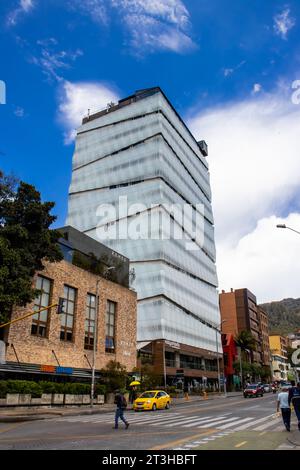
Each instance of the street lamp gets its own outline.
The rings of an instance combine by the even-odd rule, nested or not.
[[[98,278],[96,285],[96,294],[95,303],[96,301],[95,310],[95,316],[94,333],[93,354],[92,374],[91,387],[91,403],[90,401],[91,408],[93,408],[94,400],[95,379],[96,358],[97,341],[98,333],[98,311],[99,305],[98,307],[99,299],[98,290],[100,281]]]
[[[221,335],[221,332],[222,324],[226,322],[228,320],[222,320],[218,327],[215,328],[216,334],[216,346],[217,360],[218,378],[218,390],[220,394],[220,366],[219,361],[218,344],[218,337],[217,335],[218,331]],[[225,376],[224,378],[224,385],[225,383]],[[225,385],[224,387],[224,394],[225,392]]]
[[[300,235],[300,232],[292,228],[287,226],[284,224],[277,224],[276,227],[279,228],[284,229],[288,229]]]

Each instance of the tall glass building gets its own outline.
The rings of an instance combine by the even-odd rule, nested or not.
[[[211,193],[207,160],[207,147],[204,141],[197,142],[183,121],[159,87],[139,91],[115,104],[111,102],[104,111],[85,117],[77,133],[69,197],[68,214],[66,223],[109,246],[129,258],[136,275],[134,285],[138,295],[138,349],[170,378],[182,375],[201,381],[203,377],[211,381],[216,378],[216,352],[222,351],[220,334],[216,330],[220,324],[215,258],[214,225],[211,203]]]

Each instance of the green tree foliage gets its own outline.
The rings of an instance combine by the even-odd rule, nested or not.
[[[285,335],[292,332],[297,331],[300,327],[300,299],[294,299],[291,298],[280,301],[262,304],[261,306],[266,312],[268,316],[269,322],[269,328],[271,333]]]
[[[107,392],[113,392],[118,389],[122,389],[126,388],[127,380],[127,374],[126,367],[120,363],[116,361],[110,360],[104,369],[101,370],[101,374],[106,387]]]
[[[18,183],[12,178],[7,177],[0,170],[0,323],[9,320],[13,306],[25,306],[34,299],[38,292],[32,286],[32,278],[35,272],[44,269],[42,260],[58,261],[63,258],[57,242],[61,235],[58,231],[48,229],[57,218],[50,213],[54,206],[54,202],[42,202],[40,193],[32,186],[23,182]]]

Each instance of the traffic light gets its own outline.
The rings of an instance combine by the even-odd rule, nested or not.
[[[59,300],[57,308],[57,314],[61,314],[66,313],[65,308],[66,299],[62,298],[59,298]]]

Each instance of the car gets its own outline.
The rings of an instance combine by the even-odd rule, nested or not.
[[[264,392],[262,387],[260,385],[256,384],[250,384],[245,388],[243,393],[244,397],[244,398],[251,397],[256,397],[260,396],[263,397]]]
[[[270,384],[263,384],[262,386],[263,388],[265,393],[270,393],[272,390],[272,388]]]
[[[155,411],[158,409],[169,409],[171,402],[171,398],[165,391],[161,390],[151,390],[143,392],[134,402],[133,407],[134,411],[145,410],[150,410]]]

